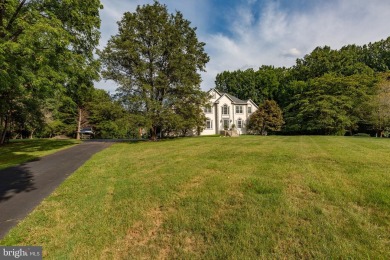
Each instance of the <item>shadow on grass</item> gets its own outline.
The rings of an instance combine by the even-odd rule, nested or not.
[[[77,141],[71,139],[67,140],[38,139],[37,139],[31,140],[12,140],[10,143],[0,146],[0,169],[3,169],[17,165],[25,162],[37,160],[42,156],[46,155],[50,153],[50,151],[55,150],[72,145],[77,143]]]
[[[49,139],[26,139],[24,140],[13,140],[9,143],[2,146],[1,147],[2,150],[5,149],[5,151],[14,151],[28,152],[43,151],[52,150],[77,143],[77,141],[72,139],[61,140]]]

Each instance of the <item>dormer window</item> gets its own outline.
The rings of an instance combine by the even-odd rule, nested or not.
[[[250,106],[248,106],[247,110],[248,108],[248,114],[251,114],[252,112],[252,107]]]

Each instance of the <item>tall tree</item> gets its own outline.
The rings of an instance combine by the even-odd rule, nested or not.
[[[294,96],[290,105],[286,107],[286,130],[294,132],[317,134],[343,134],[347,131],[351,132],[357,128],[359,122],[362,118],[370,93],[377,78],[372,74],[358,74],[345,77],[330,73],[318,78],[315,78],[308,81],[302,92],[298,93]]]
[[[65,89],[65,94],[71,98],[77,108],[77,115],[75,120],[77,123],[76,138],[80,140],[80,131],[82,126],[84,110],[88,101],[90,101],[93,90],[93,81],[98,80],[99,78],[100,63],[95,59],[94,55],[95,47],[99,44],[100,34],[100,24],[99,11],[102,7],[100,0],[90,0],[86,1],[80,0],[69,0],[65,1],[51,0],[46,0],[46,8],[56,15],[57,18],[61,20],[63,26],[69,35],[70,39],[69,52],[65,64],[63,64],[63,68],[66,74]]]
[[[376,87],[376,94],[372,96],[372,101],[371,105],[372,105],[371,123],[375,131],[377,136],[383,137],[385,132],[390,130],[390,73],[381,73],[381,79]]]
[[[269,99],[277,99],[282,98],[283,92],[281,84],[284,81],[286,70],[285,68],[276,68],[272,66],[267,66],[263,65],[256,71],[252,69],[248,69],[244,71],[239,70],[231,72],[225,71],[217,75],[215,83],[216,85],[216,89],[220,91],[229,93],[243,100],[250,99],[257,103],[261,103]]]
[[[168,115],[173,114],[180,116],[177,112],[182,105],[190,105],[181,101],[191,102],[197,105],[204,104],[207,96],[200,89],[201,76],[197,71],[204,71],[205,65],[210,59],[204,51],[204,43],[198,41],[194,28],[190,27],[190,22],[184,19],[182,13],[169,14],[166,6],[155,1],[153,5],[138,6],[135,13],[126,12],[119,23],[119,34],[112,37],[101,55],[104,66],[103,77],[116,81],[120,86],[117,91],[126,104],[132,114],[141,115],[155,140],[157,131],[163,131],[167,123],[178,119]],[[198,110],[185,117],[199,117]]]
[[[64,1],[52,0],[0,0],[0,65],[2,69],[0,73],[0,110],[1,133],[0,144],[3,143],[10,124],[15,119],[15,115],[21,112],[29,113],[29,109],[23,109],[35,102],[34,107],[41,106],[45,98],[53,94],[53,91],[64,90],[64,86],[75,80],[70,80],[76,72],[83,71],[92,63],[93,57],[92,50],[97,44],[98,29],[100,24],[99,15],[100,2],[96,0],[91,1],[71,0]],[[32,113],[31,117],[37,117],[40,113]]]
[[[116,100],[111,96],[105,90],[99,89],[94,89],[92,93],[91,101],[86,104],[86,109],[88,112],[88,119],[89,123],[94,129],[95,133],[95,137],[102,138],[133,138],[138,136],[139,129],[134,119],[129,116],[129,115],[119,101]]]
[[[267,135],[267,131],[279,131],[284,123],[282,111],[278,105],[274,100],[266,100],[249,118],[248,129],[253,132],[262,134],[263,135]]]
[[[69,43],[70,39],[66,32],[63,28],[60,20],[51,13],[44,9],[42,1],[30,1],[2,0],[0,3],[0,68],[0,110],[1,133],[0,144],[4,142],[6,133],[11,123],[16,119],[16,115],[22,112],[29,113],[29,110],[25,108],[33,103],[39,104],[44,97],[49,93],[61,77],[60,69],[60,64],[61,58],[58,54],[62,52]]]
[[[363,62],[377,72],[386,72],[390,70],[390,37],[387,38],[387,39],[372,43],[363,46],[362,55],[363,59],[362,57]]]

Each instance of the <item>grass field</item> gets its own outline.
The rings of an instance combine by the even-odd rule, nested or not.
[[[167,141],[127,144],[116,144],[97,154],[66,181],[0,243],[2,245],[42,245],[46,259],[134,259],[165,258],[196,259],[343,258],[355,258],[390,259],[390,139],[339,137],[281,137],[242,136],[238,138],[220,138],[212,137],[180,139]]]
[[[72,145],[79,143],[79,141],[72,139],[61,140],[49,139],[26,139],[22,140],[13,140],[9,143],[2,146],[0,146],[0,169],[2,169],[20,164],[25,162],[34,160],[38,158],[58,151],[62,149],[67,148]]]

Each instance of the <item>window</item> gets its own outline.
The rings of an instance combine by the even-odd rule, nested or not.
[[[242,128],[242,120],[240,117],[237,121],[237,128]]]
[[[212,129],[212,120],[208,119],[206,121],[206,129]]]
[[[241,106],[235,106],[236,110],[237,115],[238,114],[242,114],[243,112],[243,107]]]
[[[252,113],[252,107],[250,105],[248,108],[248,114]]]
[[[222,115],[229,115],[229,109],[228,105],[225,104],[222,108]]]
[[[205,107],[204,110],[205,113],[212,113],[212,108],[210,107]]]

